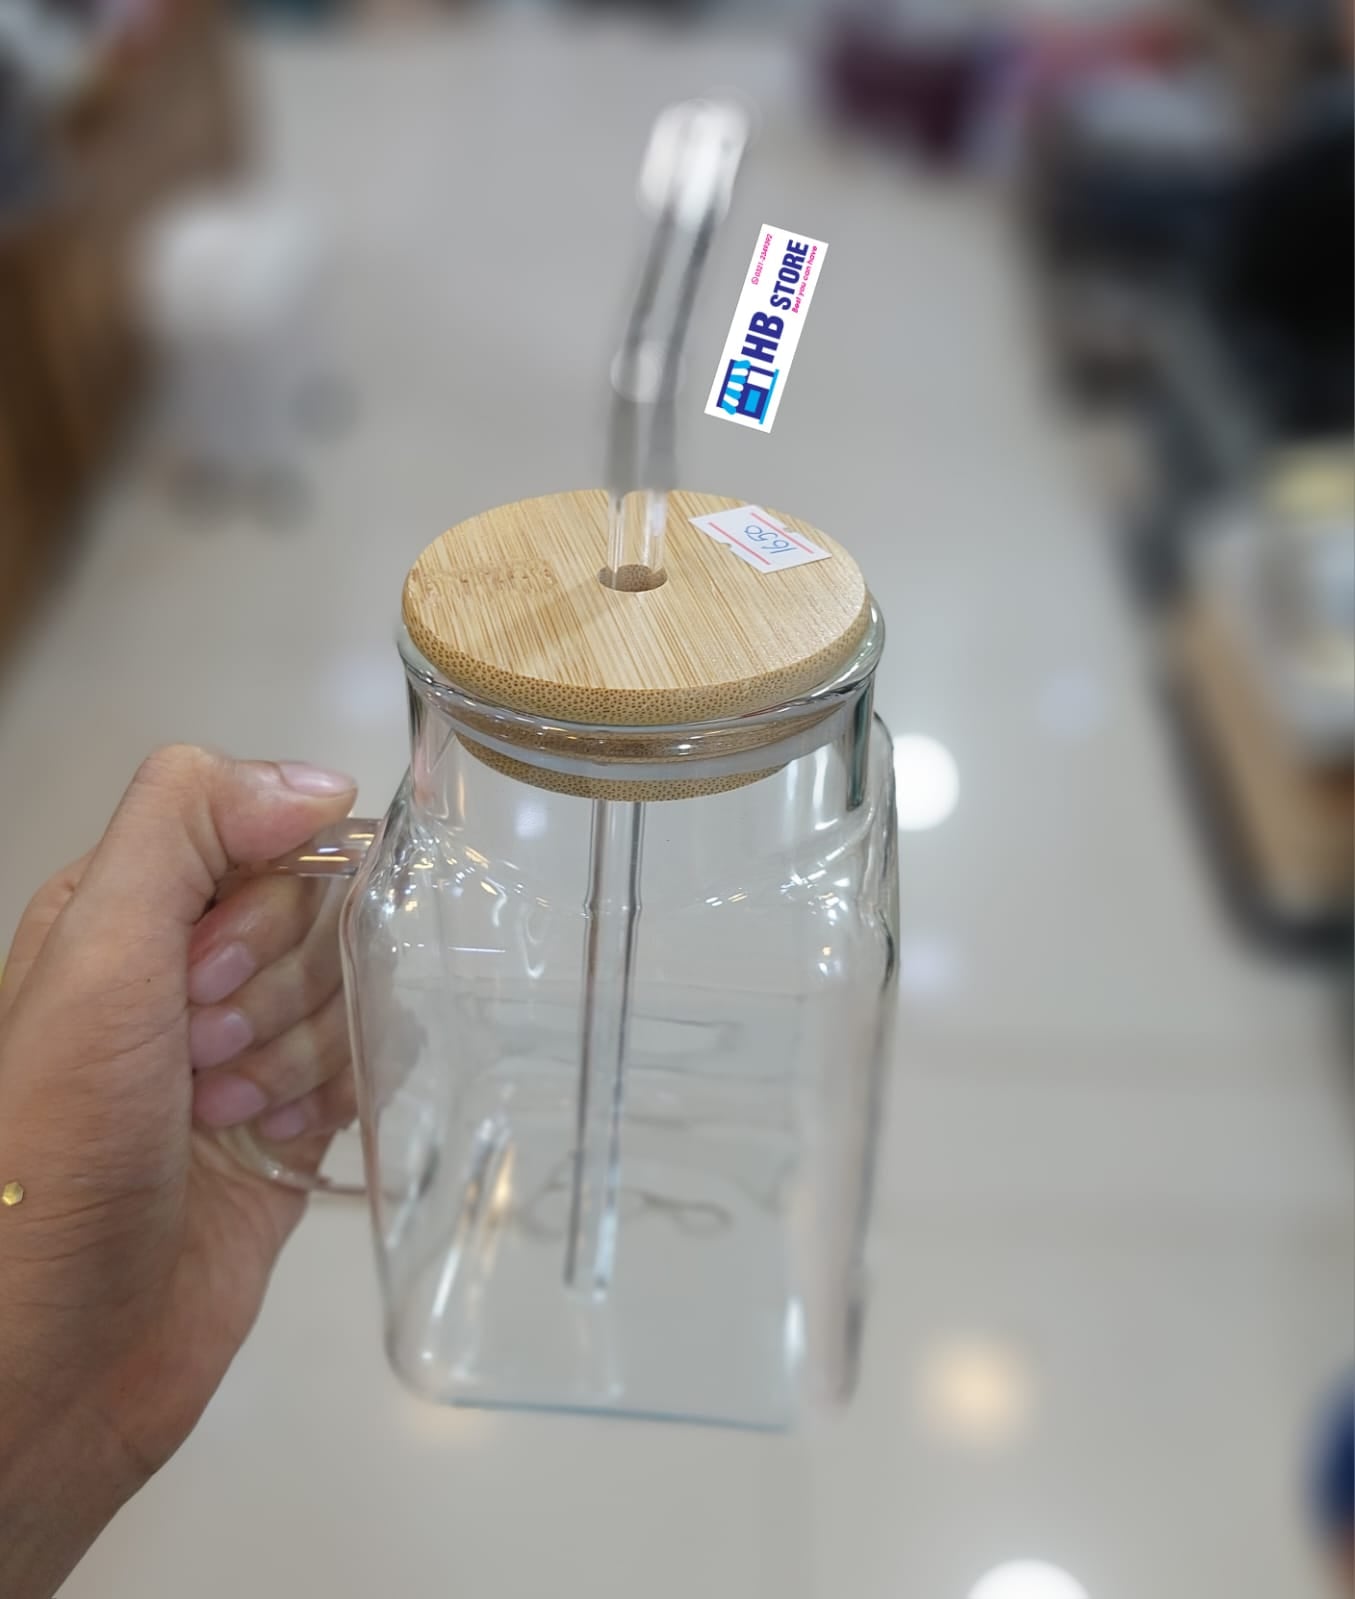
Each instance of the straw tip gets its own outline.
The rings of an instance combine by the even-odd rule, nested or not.
[[[639,189],[641,206],[654,217],[669,209],[679,226],[696,228],[711,215],[718,222],[728,210],[735,179],[752,127],[750,114],[734,100],[695,99],[667,107],[655,121],[642,167]]]

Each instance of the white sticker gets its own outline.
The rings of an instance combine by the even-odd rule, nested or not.
[[[792,568],[830,558],[832,553],[817,545],[803,535],[788,529],[758,505],[747,505],[691,519],[691,524],[717,541],[726,545],[747,564],[764,573]]]
[[[770,225],[762,225],[706,407],[706,414],[769,433],[785,390],[785,384],[828,247],[826,243]]]

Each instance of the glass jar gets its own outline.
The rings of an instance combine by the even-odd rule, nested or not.
[[[411,1388],[439,1402],[629,1413],[766,1427],[790,1426],[808,1404],[843,1399],[853,1388],[863,1304],[863,1253],[896,966],[896,828],[890,738],[871,707],[884,626],[868,596],[830,679],[774,706],[684,725],[587,725],[493,703],[458,686],[402,634],[411,721],[412,765],[361,864],[343,914],[342,941],[359,1107],[391,1362]]]
[[[630,782],[759,776],[724,791],[665,801],[593,800],[521,780],[595,774],[634,729],[550,727],[459,694],[403,640],[410,695],[413,761],[348,899],[343,928],[344,958],[390,1360],[419,1393],[448,1402],[609,1410],[770,1426],[790,1424],[806,1399],[844,1397],[853,1382],[863,1289],[862,1259],[895,959],[897,901],[892,764],[888,734],[870,715],[870,684],[883,632],[876,620],[857,658],[831,685],[759,717],[767,742],[721,754],[721,725],[660,730],[673,765],[649,752]],[[636,907],[628,1041],[619,1081],[582,1084],[580,1066],[589,930],[629,892]],[[602,906],[596,880],[612,845],[643,824],[642,869]]]

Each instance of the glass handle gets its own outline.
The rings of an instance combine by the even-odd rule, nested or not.
[[[350,818],[320,833],[300,849],[260,866],[248,869],[248,875],[287,875],[310,878],[354,878],[378,835],[381,823],[376,819]],[[218,1133],[218,1140],[245,1169],[282,1186],[308,1192],[320,1192],[343,1197],[363,1197],[366,1191],[363,1185],[340,1183],[319,1173],[308,1174],[293,1169],[263,1148],[248,1127],[237,1127]]]
[[[309,878],[354,877],[376,838],[381,825],[377,819],[351,817],[331,828],[324,830],[299,849],[255,869],[255,875],[290,875]]]

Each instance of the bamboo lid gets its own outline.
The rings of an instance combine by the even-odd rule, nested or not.
[[[612,589],[599,580],[607,550],[607,499],[603,490],[585,490],[517,502],[469,519],[441,535],[416,561],[405,584],[402,614],[411,639],[427,660],[463,691],[511,709],[569,722],[613,726],[664,726],[726,718],[765,709],[809,691],[844,667],[866,634],[870,599],[857,564],[836,541],[801,520],[774,513],[785,526],[829,550],[832,558],[781,571],[761,572],[691,525],[688,519],[736,508],[742,501],[682,492],[669,496],[664,584],[641,593]]]

